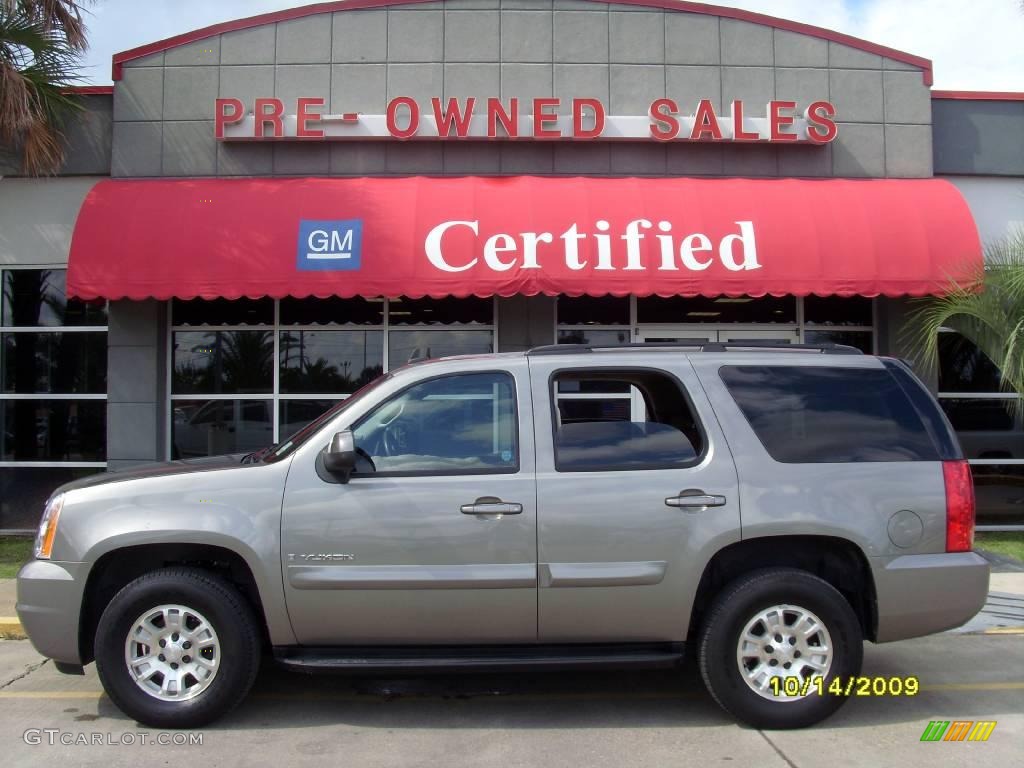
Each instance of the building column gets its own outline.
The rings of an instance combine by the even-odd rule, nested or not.
[[[497,337],[498,351],[503,352],[525,351],[533,347],[551,344],[555,342],[554,330],[555,326],[555,298],[542,295],[530,296],[517,295],[498,299],[498,330]]]
[[[108,470],[118,470],[165,459],[166,423],[166,364],[165,347],[166,303],[153,300],[138,301],[120,300],[109,302],[108,358],[107,450]]]

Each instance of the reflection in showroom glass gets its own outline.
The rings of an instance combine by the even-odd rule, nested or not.
[[[172,392],[176,394],[226,394],[271,393],[273,386],[273,336],[272,331],[178,331],[173,334],[173,367]]]
[[[176,400],[172,402],[172,458],[191,458],[213,455],[255,451],[273,443],[272,399],[260,400]]]

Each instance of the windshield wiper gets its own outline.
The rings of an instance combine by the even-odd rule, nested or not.
[[[272,444],[256,451],[246,454],[241,460],[240,464],[256,463],[260,461],[270,452],[276,447],[276,444]]]

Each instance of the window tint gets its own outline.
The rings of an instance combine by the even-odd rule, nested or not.
[[[675,380],[662,372],[602,370],[598,371],[566,371],[555,374],[552,384],[555,412],[555,459],[557,471],[639,470],[683,467],[693,464],[703,449],[703,437],[688,400]],[[600,393],[626,391],[627,397],[583,399],[562,394],[567,392]]]
[[[778,462],[801,463],[938,460],[938,453],[915,409],[897,382],[886,370],[818,367],[752,366],[724,366],[719,370],[723,381],[769,454]]]
[[[378,472],[411,472],[426,474],[515,472],[518,467],[518,454],[513,377],[503,373],[478,373],[436,378],[414,385],[388,400],[361,421],[354,430],[356,448],[369,456]]]

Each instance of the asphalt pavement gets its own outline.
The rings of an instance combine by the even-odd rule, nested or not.
[[[239,709],[215,725],[194,733],[203,743],[159,744],[157,740],[189,739],[182,731],[163,734],[129,720],[103,695],[92,665],[84,677],[62,676],[25,641],[0,641],[0,744],[7,764],[24,768],[60,765],[88,766],[183,765],[224,766],[475,766],[627,766],[750,765],[758,768],[822,766],[1019,766],[1024,749],[1024,634],[949,634],[879,646],[865,645],[865,676],[917,676],[922,688],[915,697],[854,697],[826,723],[801,731],[760,731],[735,724],[707,695],[692,664],[679,670],[501,675],[440,675],[424,677],[309,677],[286,672],[267,662],[252,693]],[[922,742],[920,738],[931,720],[997,722],[987,742]]]

